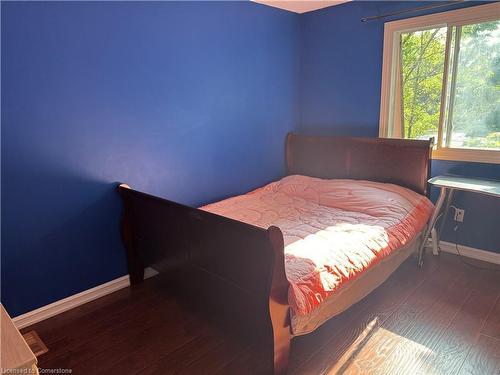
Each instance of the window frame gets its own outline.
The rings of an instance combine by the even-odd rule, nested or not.
[[[393,124],[394,108],[395,103],[397,66],[393,62],[397,61],[397,55],[400,51],[398,45],[401,33],[421,30],[426,28],[447,27],[475,23],[494,21],[500,19],[500,2],[489,4],[481,5],[455,10],[404,19],[385,23],[384,30],[383,58],[380,107],[379,132],[379,137],[389,137],[389,123]],[[432,154],[432,159],[494,163],[500,164],[500,150],[495,150],[455,148],[441,147],[444,111],[441,110],[438,142]],[[447,68],[443,74],[447,75]],[[447,82],[446,75],[443,82]],[[445,100],[442,94],[441,101]],[[447,54],[444,59],[449,59]]]

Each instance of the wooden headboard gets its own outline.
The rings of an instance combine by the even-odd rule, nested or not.
[[[428,196],[429,192],[427,181],[430,177],[430,161],[432,146],[432,140],[418,140],[375,138],[342,137],[324,136],[311,136],[288,133],[286,140],[286,166],[288,175],[297,174],[315,177],[332,179],[336,178],[359,179],[396,184],[411,189],[420,194]]]

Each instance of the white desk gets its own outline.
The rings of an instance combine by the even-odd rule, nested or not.
[[[423,256],[428,237],[431,231],[434,227],[444,205],[442,224],[437,232],[437,242],[439,247],[439,241],[441,229],[446,221],[450,205],[455,191],[457,190],[492,196],[500,198],[500,181],[448,176],[437,176],[430,179],[428,182],[432,185],[440,188],[440,194],[435,206],[435,209],[427,226],[419,249],[419,265],[423,265]]]

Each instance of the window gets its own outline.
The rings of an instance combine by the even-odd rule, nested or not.
[[[380,126],[380,136],[417,139],[434,138],[436,142],[433,157],[440,159],[478,161],[500,163],[500,2],[475,7],[386,23],[384,34],[384,53]]]

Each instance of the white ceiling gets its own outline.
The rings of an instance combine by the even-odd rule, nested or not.
[[[313,0],[309,1],[291,0],[252,0],[255,2],[266,5],[290,11],[297,13],[303,13],[344,3],[351,0],[342,0],[334,1],[318,0],[320,1]]]

